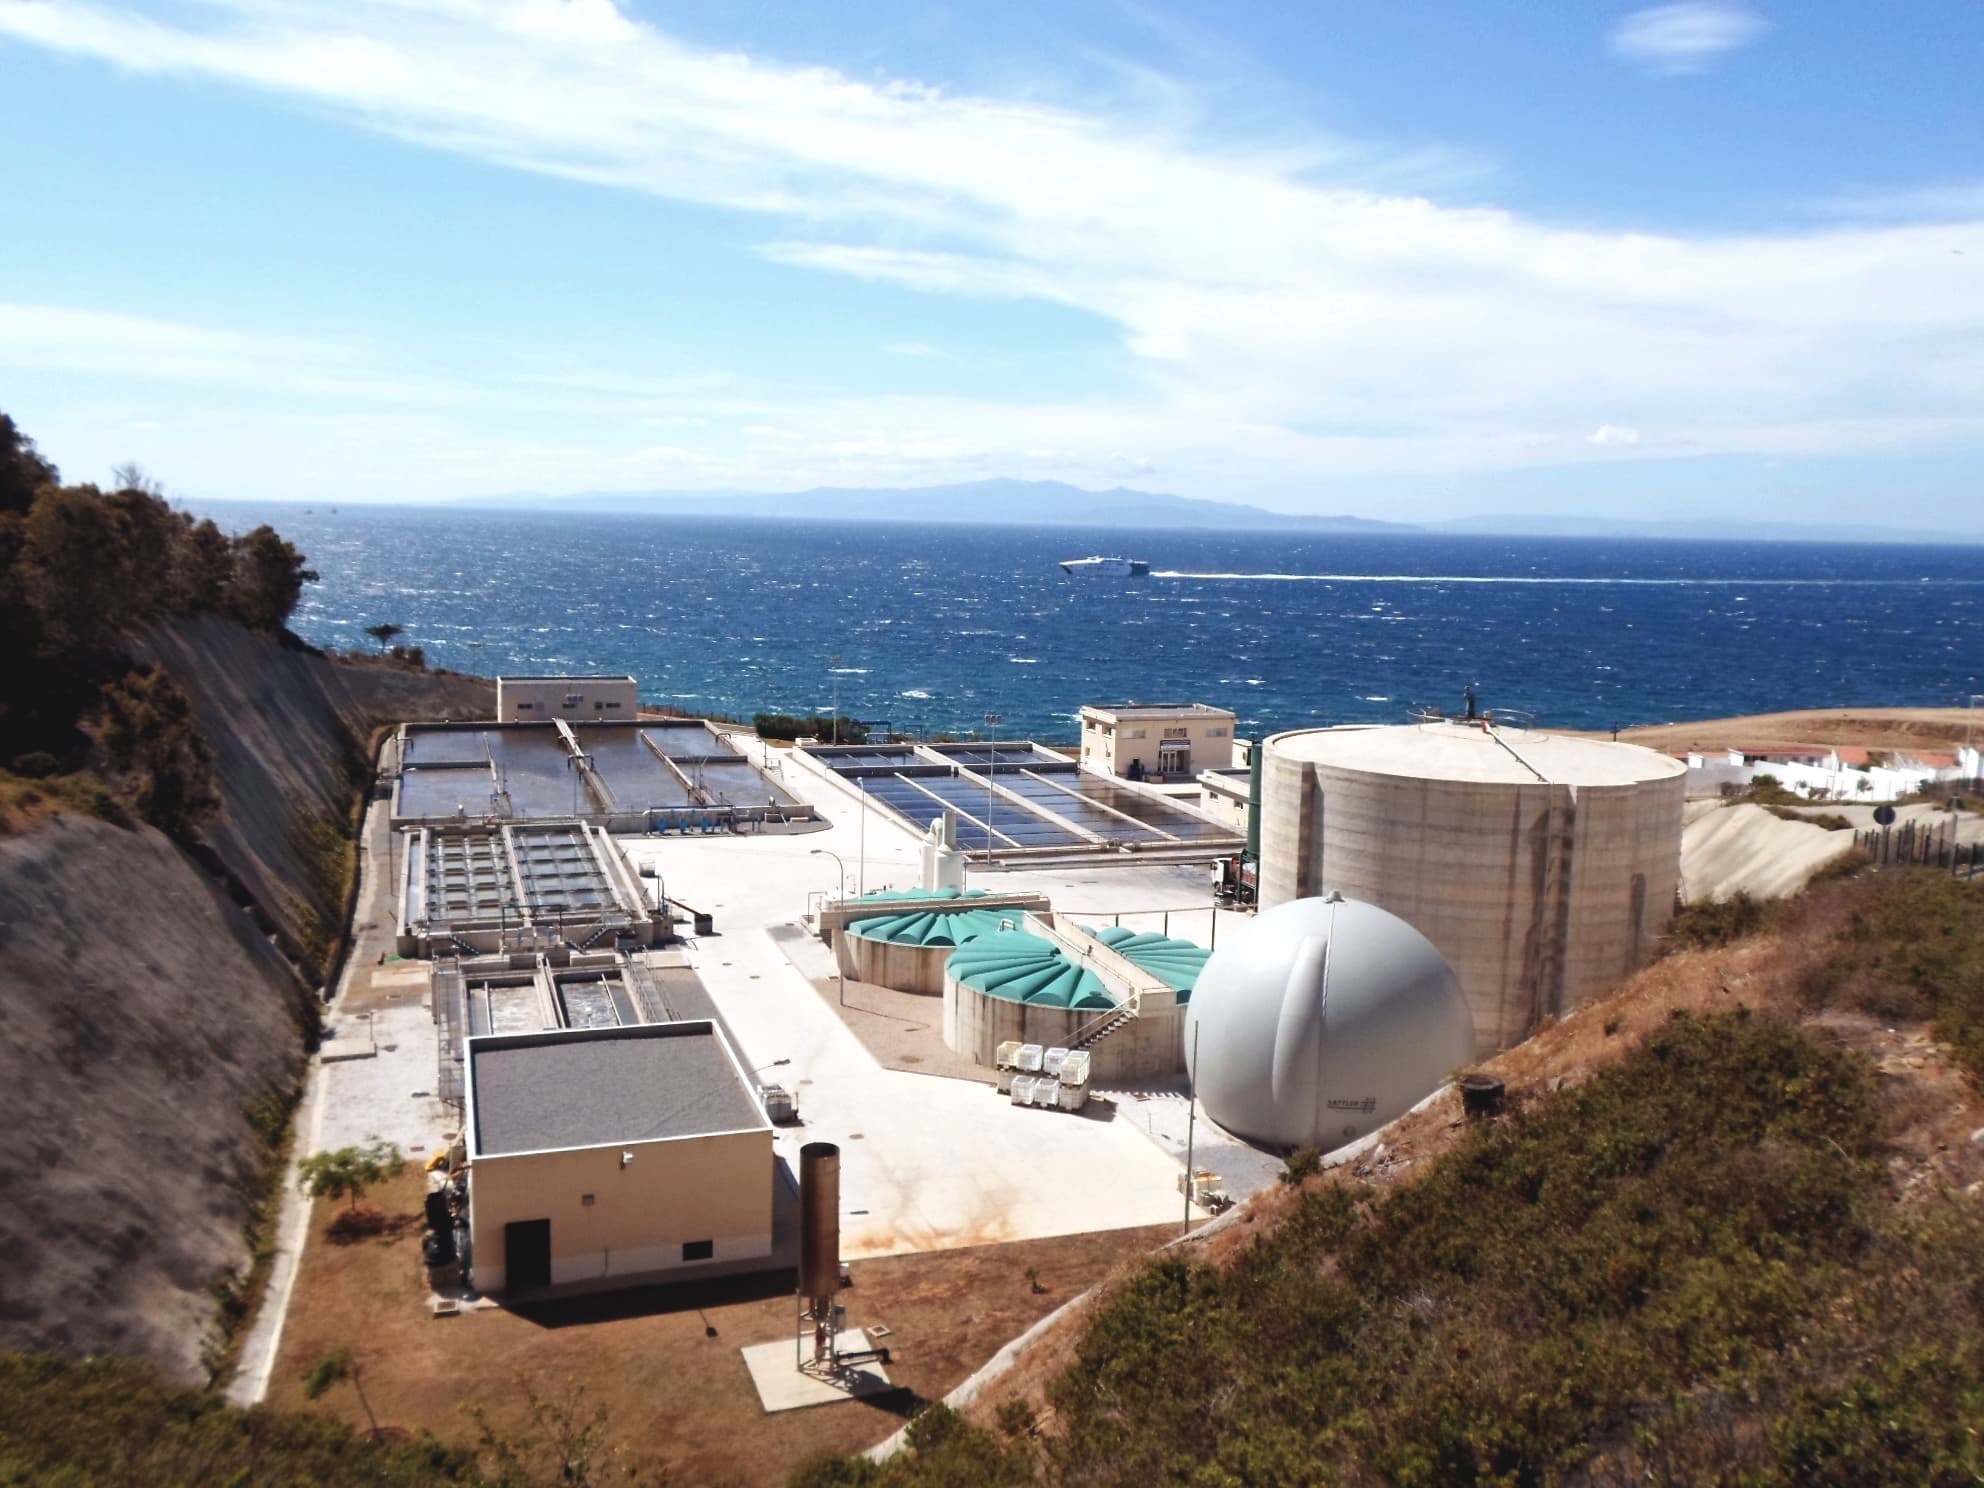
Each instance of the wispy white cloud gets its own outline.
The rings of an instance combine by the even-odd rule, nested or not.
[[[462,404],[471,395],[463,385],[383,371],[362,347],[323,340],[246,333],[93,308],[0,302],[0,368],[84,373],[284,391],[356,401],[448,406]]]
[[[1746,6],[1702,0],[1685,0],[1635,11],[1624,18],[1610,34],[1612,53],[1653,73],[1671,75],[1701,71],[1721,55],[1753,42],[1768,28],[1765,22]]]
[[[1984,179],[1840,193],[1803,205],[1815,217],[1873,222],[1963,222],[1984,219]]]
[[[931,294],[1022,298],[1067,307],[1117,328],[1132,390],[1105,398],[1003,401],[943,395],[939,364],[919,397],[867,398],[754,386],[710,372],[669,378],[555,367],[540,382],[547,402],[622,420],[629,452],[655,427],[688,456],[681,483],[761,485],[1023,473],[1105,481],[1152,469],[1178,488],[1233,495],[1312,490],[1319,479],[1707,453],[1878,451],[1984,438],[1984,211],[1842,218],[1774,235],[1585,231],[1490,207],[1457,208],[1402,188],[1376,189],[1371,151],[1334,139],[1220,137],[1173,92],[1151,116],[1097,114],[697,50],[599,0],[216,0],[154,14],[83,0],[0,0],[0,33],[127,68],[234,84],[479,160],[759,215],[768,225],[765,257],[815,274],[857,277]],[[1649,65],[1686,65],[1756,36],[1760,21],[1728,6],[1675,5],[1637,13],[1620,32],[1621,53]],[[558,451],[569,481],[632,480],[638,463],[597,443]],[[280,359],[280,348],[190,344],[156,362],[240,367]],[[1619,409],[1659,438],[1626,439]],[[514,485],[523,477],[494,460],[489,478]]]

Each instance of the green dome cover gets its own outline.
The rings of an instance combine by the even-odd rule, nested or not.
[[[965,987],[995,997],[1030,1005],[1105,1010],[1117,1004],[1090,970],[1073,965],[1057,945],[1025,931],[1008,931],[980,937],[960,947],[948,960],[945,974]]]
[[[914,910],[893,914],[869,915],[846,925],[846,933],[866,940],[918,946],[958,946],[984,935],[998,932],[1002,925],[1018,922],[1018,912],[1001,913],[993,910],[974,909],[970,910]]]
[[[1143,969],[1156,976],[1175,991],[1180,1005],[1186,1004],[1211,952],[1191,942],[1148,932],[1139,932],[1119,926],[1097,928],[1083,927],[1092,935]]]

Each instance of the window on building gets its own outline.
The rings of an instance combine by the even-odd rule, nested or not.
[[[564,703],[564,707],[569,708],[579,707],[583,700],[582,695],[575,693],[569,693],[565,696]]]
[[[596,711],[603,711],[608,705],[603,701],[595,701],[594,706]]]
[[[714,1240],[700,1240],[692,1242],[685,1242],[682,1247],[682,1261],[687,1262],[713,1259],[714,1253]]]
[[[1229,730],[1224,726],[1215,726],[1206,729],[1206,736],[1210,738],[1223,737],[1227,736]]]
[[[535,709],[535,702],[523,701],[515,704],[518,711],[528,711]]]

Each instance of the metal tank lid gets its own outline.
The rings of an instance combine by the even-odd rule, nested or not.
[[[1300,730],[1270,736],[1265,746],[1269,756],[1385,775],[1475,783],[1625,786],[1685,775],[1685,762],[1637,745],[1455,719],[1413,724]]]

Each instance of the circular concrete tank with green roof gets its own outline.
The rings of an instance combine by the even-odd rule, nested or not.
[[[1181,1011],[1208,953],[1190,943],[1114,927],[1092,930],[1064,921],[1057,922],[1061,943],[1023,928],[982,935],[963,944],[949,958],[944,977],[944,1038],[949,1049],[991,1068],[1001,1043],[1040,1044],[1043,1048],[1087,1046],[1094,1080],[1109,1085],[1170,1077],[1182,1071]],[[1133,1017],[1124,1009],[1134,985],[1138,1010]]]
[[[996,911],[972,907],[971,900],[985,897],[983,890],[882,890],[863,896],[852,905],[855,914],[836,937],[837,958],[843,977],[906,992],[935,996],[944,992],[945,963],[956,948],[1023,921],[1018,910]]]
[[[1151,932],[1139,932],[1126,927],[1112,926],[1089,931],[1099,940],[1140,967],[1161,979],[1174,991],[1181,1006],[1187,1004],[1199,976],[1211,955],[1210,951],[1191,942]]]

